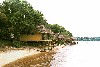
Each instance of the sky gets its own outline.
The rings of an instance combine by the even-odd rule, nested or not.
[[[100,36],[100,30],[99,32],[100,25],[99,27],[100,22],[99,24],[100,20],[100,0],[27,0],[33,7],[35,9],[41,11],[44,15],[44,16],[47,20],[48,23],[53,24],[58,24],[65,27],[67,31],[68,29],[73,35],[73,36],[77,37],[75,36],[92,36],[90,37],[96,36]],[[0,0],[1,1],[3,0]]]

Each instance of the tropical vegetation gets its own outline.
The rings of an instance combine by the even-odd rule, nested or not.
[[[39,25],[43,25],[48,28],[52,30],[55,34],[59,33],[60,34],[65,35],[69,37],[72,37],[72,33],[71,33],[68,31],[63,27],[57,24],[53,24],[52,26],[52,24],[48,24],[46,19],[45,19],[43,14],[39,11],[34,9],[27,1],[21,0],[4,0],[6,1],[2,1],[4,2],[0,4],[0,43],[4,42],[5,41],[9,41],[13,43],[13,46],[15,43],[15,47],[17,44],[17,46],[21,46],[18,44],[22,44],[21,43],[19,39],[19,36],[22,34],[32,34],[36,32],[37,31],[36,27]]]

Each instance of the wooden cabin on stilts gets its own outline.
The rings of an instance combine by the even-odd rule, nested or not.
[[[49,29],[45,28],[45,26],[43,25],[39,25],[41,26],[37,26],[37,31],[33,33],[35,34],[24,34],[20,36],[20,41],[33,43],[33,45],[37,43],[37,45],[44,46],[46,46],[47,45],[49,49],[49,46],[53,45],[52,44],[52,36],[53,32]]]

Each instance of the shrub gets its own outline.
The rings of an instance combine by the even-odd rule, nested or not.
[[[14,47],[18,48],[22,46],[22,43],[19,41],[14,40],[13,43],[13,47]]]

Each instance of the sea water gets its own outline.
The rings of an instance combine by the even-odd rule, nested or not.
[[[100,41],[79,41],[78,44],[71,46],[66,46],[63,48],[57,51],[57,52],[54,56],[53,60],[51,62],[51,67],[100,67]]]

